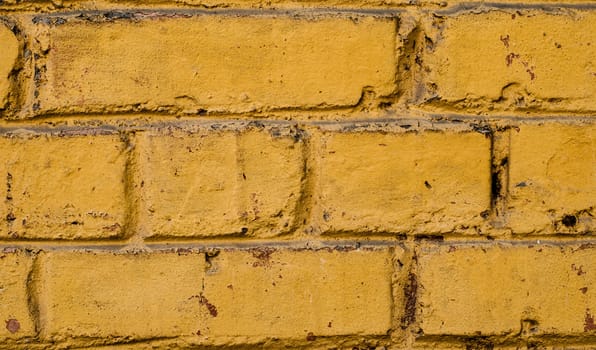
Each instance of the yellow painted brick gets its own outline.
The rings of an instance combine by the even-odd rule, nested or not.
[[[35,326],[30,314],[27,288],[28,284],[28,277],[32,267],[32,259],[30,255],[22,251],[10,251],[5,249],[0,255],[0,339],[10,339],[35,336]]]
[[[0,232],[13,238],[42,238],[46,239],[65,238],[101,238],[114,237],[122,234],[126,213],[125,208],[124,177],[126,157],[125,147],[118,135],[95,135],[53,136],[38,134],[0,137],[0,147],[3,151],[0,155],[0,173],[4,179],[0,183],[0,192],[6,197],[0,204],[2,212]]]
[[[49,49],[45,65],[47,71],[40,81],[39,94],[34,110],[104,110],[117,107],[154,110],[162,106],[186,111],[211,110],[241,111],[265,108],[353,105],[359,101],[364,87],[371,87],[380,95],[391,94],[395,88],[396,57],[395,52],[395,19],[360,17],[356,20],[344,17],[307,17],[267,16],[247,17],[186,14],[180,16],[147,14],[137,16],[135,20],[104,21],[98,17],[89,21],[64,16],[65,24],[48,27],[38,22],[37,29],[49,35]]]
[[[292,227],[298,199],[300,195],[303,168],[302,151],[302,142],[288,136],[272,136],[269,132],[248,131],[239,134],[235,132],[176,132],[166,135],[147,135],[142,141],[145,146],[144,187],[144,195],[147,202],[147,219],[150,224],[148,236],[208,236],[238,234],[269,236],[285,232]]]
[[[196,253],[161,253],[117,254],[105,252],[56,252],[45,254],[41,260],[42,266],[40,278],[41,295],[39,299],[42,328],[42,337],[47,340],[60,339],[71,336],[80,337],[125,337],[129,339],[194,335],[200,324],[199,316],[201,307],[197,299],[201,292],[205,263],[204,254]]]
[[[5,108],[10,92],[10,81],[9,76],[15,65],[19,51],[19,44],[18,40],[12,32],[0,22],[0,41],[2,49],[0,51],[0,110]]]
[[[541,244],[531,245],[486,244],[482,244],[425,246],[418,253],[418,303],[421,307],[420,326],[425,335],[454,334],[461,335],[522,334],[527,336],[543,334],[595,334],[589,325],[596,309],[596,261],[595,246],[590,244],[567,246],[561,246]]]
[[[596,132],[596,124],[580,125],[568,125],[556,123],[548,123],[540,125],[521,125],[518,130],[511,130],[511,152],[510,156],[508,214],[509,225],[515,233],[589,232],[595,228],[596,202]]]
[[[425,63],[431,70],[427,83],[436,85],[436,91],[431,91],[427,97],[436,96],[446,103],[460,103],[459,107],[474,109],[474,101],[485,101],[484,108],[506,109],[533,108],[548,110],[596,111],[596,68],[594,60],[596,56],[596,33],[592,25],[596,20],[596,11],[560,11],[553,13],[529,10],[524,11],[493,11],[477,14],[454,15],[446,18],[443,24],[444,28],[436,40],[434,48],[426,54]]]
[[[359,334],[364,335],[384,335],[391,328],[392,300],[391,292],[392,254],[388,248],[347,250],[279,250],[264,247],[248,251],[238,251],[224,250],[212,260],[205,279],[204,295],[217,311],[217,316],[209,314],[200,330],[202,335],[208,339],[244,338],[257,341],[269,338],[289,338],[305,340],[309,337]],[[401,250],[396,248],[398,258]]]
[[[419,133],[329,133],[323,136],[319,153],[319,168],[316,203],[314,211],[314,221],[324,232],[381,232],[441,233],[461,230],[482,224],[481,213],[490,208],[490,140],[478,133],[423,132]]]

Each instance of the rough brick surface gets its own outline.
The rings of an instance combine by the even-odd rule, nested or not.
[[[515,350],[596,349],[595,258],[596,122],[596,3],[588,0],[145,0],[123,1],[105,0],[0,0],[0,350],[85,349],[416,349]]]
[[[293,224],[297,201],[300,195],[303,166],[302,141],[289,136],[277,136],[266,131],[249,131],[238,134],[234,132],[211,133],[198,131],[193,133],[185,132],[174,132],[168,135],[146,135],[141,139],[143,176],[142,180],[146,197],[149,236],[172,236],[205,237],[223,235],[250,235],[269,236],[287,232]]]
[[[5,108],[10,94],[15,92],[10,90],[11,85],[10,74],[12,72],[17,61],[19,46],[18,40],[10,30],[0,22],[0,41],[2,44],[2,49],[0,52],[0,110]]]
[[[457,230],[463,231],[472,226],[482,225],[481,213],[490,208],[490,141],[480,133],[425,132],[419,133],[355,133],[328,133],[323,136],[317,156],[320,162],[316,202],[313,215],[316,222],[324,232],[378,232],[439,233]]]
[[[139,109],[173,108],[192,112],[202,109],[232,111],[299,106],[305,107],[354,105],[359,101],[364,87],[370,87],[382,96],[393,92],[396,61],[394,38],[396,25],[395,20],[360,16],[355,20],[340,17],[290,18],[283,16],[252,17],[195,15],[183,13],[179,15],[131,14],[135,19],[110,21],[101,16],[89,16],[89,20],[65,17],[63,25],[46,27],[43,23],[57,19],[38,20],[49,37],[47,44],[40,44],[40,50],[49,52],[38,61],[39,71],[44,73],[39,82],[39,96],[33,110]]]
[[[596,95],[596,73],[594,65],[596,34],[591,25],[596,19],[594,11],[555,10],[550,13],[534,10],[512,10],[506,11],[487,11],[477,14],[472,13],[447,16],[444,20],[436,18],[434,25],[441,28],[434,37],[430,37],[424,65],[430,72],[426,81],[427,97],[450,104],[468,112],[490,113],[494,109],[514,110],[519,109],[590,111],[596,110],[594,99]]]
[[[0,183],[0,193],[4,193],[4,200],[0,202],[2,212],[0,232],[4,237],[15,238],[71,239],[106,238],[120,235],[125,224],[126,209],[125,194],[125,177],[126,147],[118,135],[55,135],[28,133],[0,136],[0,147],[4,150],[0,155],[0,172],[4,179]]]
[[[592,334],[596,329],[593,325],[594,310],[596,310],[594,281],[596,272],[592,267],[596,264],[595,246],[591,244],[560,246],[541,244],[530,245],[484,244],[454,245],[424,246],[420,249],[418,258],[419,270],[418,303],[421,307],[420,326],[424,334],[431,335],[445,334],[474,335],[522,334],[527,336],[543,334]]]
[[[204,254],[192,253],[181,255],[174,253],[136,254],[125,254],[82,252],[58,252],[45,254],[41,259],[42,267],[40,274],[40,282],[42,286],[40,300],[43,305],[40,309],[40,315],[43,326],[43,337],[49,339],[70,336],[99,337],[125,337],[133,339],[142,338],[187,335],[194,334],[199,325],[200,302],[192,297],[201,292],[205,262]]]
[[[193,336],[203,343],[252,340],[257,341],[272,337],[305,339],[308,335],[385,334],[391,327],[391,293],[392,255],[388,249],[340,250],[278,250],[270,247],[242,251],[224,250],[205,260],[205,254],[189,252],[141,254],[124,254],[81,252],[60,252],[43,254],[40,281],[44,285],[40,299],[43,306],[40,310],[44,339],[59,339],[67,336],[108,337],[135,339],[174,336]],[[374,317],[375,323],[368,322],[368,317]]]
[[[359,334],[370,335],[384,335],[391,327],[392,304],[391,295],[392,255],[388,248],[355,250],[280,250],[273,248],[263,247],[247,251],[223,251],[211,261],[212,265],[207,271],[204,294],[217,309],[217,316],[207,317],[200,333],[208,337],[224,337],[243,336],[261,339],[270,337],[307,339],[322,336]]]
[[[510,132],[511,141],[509,181],[509,205],[508,222],[514,233],[582,233],[591,232],[596,226],[594,221],[596,202],[596,132],[595,124],[575,125],[554,123],[545,125],[524,125]]]
[[[6,249],[0,253],[0,323],[0,338],[5,340],[10,339],[34,336],[36,332],[34,322],[31,316],[29,306],[29,294],[27,290],[29,275],[32,268],[32,256],[24,251]]]

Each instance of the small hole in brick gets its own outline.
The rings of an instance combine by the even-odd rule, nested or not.
[[[241,229],[241,233],[244,234],[246,234],[248,232],[248,228],[246,227],[242,227]]]
[[[576,225],[577,224],[577,220],[576,216],[572,215],[565,215],[562,219],[562,223],[567,227],[572,227]]]

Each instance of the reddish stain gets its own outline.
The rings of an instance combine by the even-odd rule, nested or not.
[[[102,227],[104,228],[101,228],[105,231],[111,232],[120,231],[121,229],[121,225],[117,223],[114,224],[109,226]]]
[[[250,251],[253,256],[257,261],[253,263],[252,267],[270,267],[271,265],[271,256],[276,250],[273,248],[265,247],[261,247],[259,248],[251,249]]]
[[[514,53],[511,53],[506,56],[506,62],[507,66],[511,66],[511,63],[512,65],[514,59],[516,59],[520,57],[519,55]]]
[[[580,276],[586,274],[586,273],[583,269],[583,265],[580,265],[579,267],[574,264],[572,264],[571,267],[573,271],[577,272],[577,275]]]
[[[585,332],[594,331],[596,330],[596,326],[595,322],[594,315],[590,314],[590,309],[586,309],[586,312],[584,326],[584,330]]]
[[[198,298],[199,304],[205,306],[212,317],[217,317],[218,315],[218,311],[215,305],[211,304],[207,298],[201,293],[201,294],[192,296],[188,299]]]
[[[227,288],[233,290],[233,285],[229,284],[228,286],[227,284]]]
[[[583,287],[579,289],[583,294],[586,294],[588,289],[588,287]]]
[[[456,251],[456,247],[454,246],[450,246],[448,250],[448,253],[454,252]]]
[[[16,333],[20,328],[20,324],[18,320],[14,319],[9,319],[5,321],[7,330],[12,333]]]
[[[311,332],[309,332],[306,337],[306,340],[309,341],[314,341],[316,340],[316,336]]]
[[[333,322],[329,321],[327,326],[329,327],[327,328],[331,328],[332,327],[332,323]]]
[[[500,39],[503,43],[506,48],[509,48],[509,44],[510,36],[508,35],[504,36],[500,36]]]

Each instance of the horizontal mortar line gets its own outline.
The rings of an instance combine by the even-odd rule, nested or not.
[[[146,249],[158,251],[165,251],[185,248],[203,250],[217,248],[250,249],[262,247],[273,247],[295,249],[311,249],[315,250],[339,247],[346,247],[355,249],[360,248],[389,247],[402,247],[404,242],[399,240],[369,240],[365,239],[361,240],[304,240],[282,241],[263,240],[235,241],[228,240],[184,241],[172,241],[162,240],[143,244],[123,242],[113,243],[93,241],[80,242],[74,241],[63,241],[49,242],[45,241],[29,242],[6,242],[0,243],[0,251],[14,249],[45,250],[53,251],[57,250],[62,251],[62,250],[123,251],[129,250],[134,251],[142,251]]]
[[[538,341],[542,343],[541,345],[552,346],[563,345],[567,346],[572,345],[589,345],[596,344],[596,335],[590,334],[575,333],[559,334],[551,334],[547,333],[534,335],[527,337],[520,334],[520,331],[503,334],[471,335],[445,334],[421,335],[417,338],[416,342],[422,345],[426,343],[434,343],[439,342],[446,345],[456,345],[476,340],[481,340],[493,342],[501,346],[511,346],[519,345],[519,341]]]
[[[7,251],[12,249],[60,251],[69,250],[112,251],[132,252],[148,250],[159,251],[166,251],[180,249],[196,249],[200,251],[219,248],[224,249],[236,249],[243,250],[264,247],[272,247],[292,249],[318,250],[332,248],[344,248],[359,249],[391,247],[405,248],[415,246],[477,246],[481,247],[502,246],[554,246],[559,247],[583,245],[596,248],[596,238],[590,239],[561,239],[505,240],[480,240],[476,239],[458,240],[411,239],[407,240],[397,239],[351,239],[294,240],[278,241],[268,240],[258,240],[236,241],[229,240],[185,241],[169,241],[165,240],[149,242],[144,244],[123,242],[114,243],[93,241],[80,242],[74,241],[61,241],[49,242],[45,241],[29,242],[6,242],[0,243],[0,250]]]
[[[596,114],[580,114],[576,115],[572,114],[559,114],[549,115],[546,113],[539,115],[523,116],[517,115],[482,116],[452,113],[436,113],[431,112],[422,114],[433,119],[445,120],[449,121],[458,119],[465,120],[503,121],[538,122],[552,121],[561,122],[576,122],[578,121],[588,123],[596,123]]]
[[[334,7],[282,8],[277,9],[273,8],[256,9],[248,8],[213,8],[209,9],[201,8],[151,8],[141,7],[137,8],[125,7],[121,8],[117,7],[103,10],[72,10],[61,12],[55,12],[44,14],[38,14],[34,17],[51,17],[51,18],[64,16],[89,15],[117,14],[126,15],[145,15],[149,14],[177,16],[178,15],[186,16],[207,15],[244,16],[253,17],[287,15],[291,16],[306,17],[322,15],[356,15],[390,17],[401,14],[405,11],[400,8],[350,8]],[[127,20],[133,20],[137,18],[123,18],[116,17],[107,19],[112,21]]]
[[[525,9],[550,10],[556,10],[561,8],[570,9],[589,10],[596,9],[596,3],[587,1],[579,3],[574,3],[558,2],[554,3],[548,2],[531,2],[529,3],[520,1],[518,2],[461,2],[444,9],[438,10],[434,12],[439,15],[450,15],[473,10],[491,9]]]
[[[596,118],[588,117],[478,117],[455,115],[428,114],[424,116],[412,117],[392,117],[334,120],[292,120],[255,118],[237,119],[213,119],[209,117],[166,118],[159,120],[143,120],[140,114],[136,116],[140,119],[118,119],[102,117],[101,120],[95,119],[91,116],[85,116],[86,120],[76,119],[60,119],[53,122],[60,123],[54,126],[48,124],[48,120],[36,120],[0,121],[0,134],[13,133],[17,130],[23,130],[44,133],[79,130],[83,131],[88,130],[92,132],[102,131],[113,133],[120,131],[142,131],[146,129],[155,129],[171,127],[183,128],[187,126],[208,126],[216,124],[242,127],[263,125],[268,126],[338,126],[342,127],[349,126],[368,126],[378,124],[388,124],[392,126],[410,125],[414,131],[418,128],[431,129],[435,127],[466,126],[470,127],[474,124],[481,123],[516,122],[530,124],[548,122],[570,124],[596,124]],[[78,125],[65,125],[60,122],[78,122]],[[99,121],[101,125],[89,125],[84,122],[95,123]],[[415,125],[421,122],[425,125]]]

